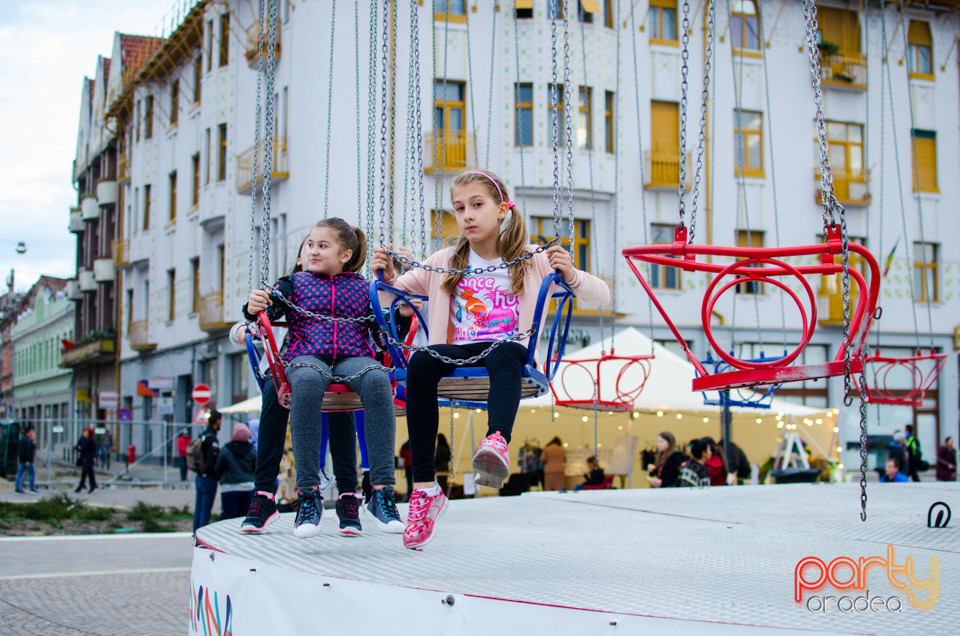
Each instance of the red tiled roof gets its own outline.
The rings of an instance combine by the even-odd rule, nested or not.
[[[124,86],[142,69],[162,43],[163,39],[158,37],[121,34],[121,49],[123,77],[122,82]]]
[[[95,80],[87,78],[88,82],[88,105],[92,113],[93,105],[93,97],[95,85]]]
[[[104,58],[103,65],[103,75],[102,82],[105,96],[109,83],[109,72],[111,64],[111,58]]]

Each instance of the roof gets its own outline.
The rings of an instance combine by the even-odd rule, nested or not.
[[[122,83],[125,87],[146,64],[156,50],[159,49],[164,40],[160,37],[120,34],[121,44]]]

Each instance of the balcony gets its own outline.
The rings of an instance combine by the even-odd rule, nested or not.
[[[871,198],[868,185],[868,175],[863,172],[854,173],[832,172],[834,195],[842,205],[850,207],[866,206],[870,204]],[[816,180],[815,197],[817,204],[822,204],[822,199],[820,187],[820,174],[818,168],[814,174]]]
[[[250,68],[256,67],[260,56],[266,56],[268,52],[268,33],[266,29],[263,34],[263,38],[258,45],[258,38],[260,31],[260,21],[256,20],[247,30],[246,34],[247,42],[244,54]],[[281,35],[282,29],[277,26],[276,35],[275,57],[280,59],[281,51]]]
[[[680,162],[678,149],[669,149],[665,150],[649,150],[644,153],[644,188],[650,190],[676,190],[679,186],[679,170]],[[685,188],[691,188],[693,175],[691,157],[688,153],[686,160],[686,169]]]
[[[76,279],[72,279],[67,282],[66,287],[66,294],[68,299],[73,301],[77,301],[82,300],[82,293],[80,287],[79,281]]]
[[[118,183],[114,180],[102,180],[97,183],[97,200],[99,206],[115,205],[118,200]]]
[[[69,231],[75,233],[83,232],[85,228],[85,224],[81,214],[81,209],[79,207],[70,209]]]
[[[139,320],[130,322],[128,336],[131,348],[138,351],[150,351],[156,348],[158,344],[149,342],[149,320]]]
[[[239,194],[250,194],[254,185],[253,178],[253,167],[254,153],[257,152],[257,185],[263,182],[263,170],[264,142],[260,141],[256,149],[251,147],[240,154],[237,159],[237,189]],[[289,179],[288,155],[287,150],[287,139],[284,135],[273,139],[272,161],[273,163],[271,175],[273,181]]]
[[[128,183],[131,179],[131,163],[129,157],[121,157],[119,161],[118,170],[118,178],[121,183]]]
[[[80,207],[82,220],[99,220],[99,207],[97,201],[96,195],[92,194],[87,194],[81,196],[81,203]]]
[[[115,275],[115,271],[113,259],[112,257],[96,258],[93,263],[93,274],[94,280],[98,283],[113,282]]]
[[[821,84],[843,90],[860,91],[866,90],[867,79],[865,55],[859,53],[851,54],[837,54],[821,56]]]
[[[128,239],[114,239],[112,242],[113,266],[116,268],[123,268],[129,266],[130,250],[130,244]]]
[[[60,366],[65,367],[73,367],[102,364],[111,362],[115,360],[115,340],[108,334],[101,334],[95,331],[90,340],[76,345],[71,349],[62,352]]]
[[[440,131],[429,131],[425,136],[423,148],[424,156],[424,173],[439,173],[458,172],[473,166],[474,146],[474,134],[454,130]],[[442,163],[441,169],[436,167]]]
[[[205,295],[200,298],[199,325],[202,330],[210,332],[214,332],[229,329],[233,324],[229,322],[225,322],[224,317],[223,301],[222,290]]]
[[[92,270],[83,269],[78,271],[78,279],[81,292],[93,292],[97,290],[97,284]]]

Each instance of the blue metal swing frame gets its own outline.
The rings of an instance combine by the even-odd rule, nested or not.
[[[728,391],[718,390],[719,398],[715,399],[709,398],[706,391],[702,392],[705,405],[739,407],[762,409],[770,409],[775,392],[783,385],[773,384],[754,387],[741,387],[732,389]],[[725,373],[733,370],[733,367],[722,359],[714,358],[708,351],[708,357],[700,362],[706,367],[711,368],[712,374]],[[751,363],[767,363],[779,360],[784,356],[765,356],[762,351],[760,357],[746,360]],[[752,389],[752,393],[745,395],[746,389]],[[735,393],[739,398],[731,397],[730,393]]]
[[[526,359],[521,372],[521,399],[544,395],[549,389],[549,382],[555,376],[564,353],[572,315],[574,292],[555,271],[545,278],[540,287],[532,324],[533,334],[528,343]],[[446,377],[442,379],[438,390],[441,406],[487,409],[486,397],[489,389],[489,376],[486,368],[482,367],[457,367]],[[387,321],[379,297],[380,292],[391,293],[394,297],[388,309],[392,315],[400,302],[412,308],[425,335],[429,336],[427,322],[412,301],[417,300],[427,301],[427,296],[410,294],[387,284],[379,279],[370,284],[371,307],[381,329],[395,341],[399,340],[395,325]],[[537,337],[548,303],[552,300],[557,300],[557,306],[551,327],[547,354],[542,373],[536,366]],[[388,342],[387,347],[396,368],[394,378],[399,387],[406,387],[407,359],[399,348]],[[559,287],[561,291],[549,292],[553,285]],[[557,353],[552,352],[557,341]],[[563,337],[556,338],[559,331]],[[485,399],[478,399],[481,393]]]

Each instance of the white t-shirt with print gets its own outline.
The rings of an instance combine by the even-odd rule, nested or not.
[[[472,273],[462,279],[451,299],[451,315],[454,328],[454,344],[461,345],[481,341],[495,341],[517,334],[519,319],[519,298],[513,295],[509,269],[499,268],[494,271],[480,274]],[[469,268],[474,269],[500,265],[503,261],[501,257],[490,261],[483,259],[471,250],[469,256]]]

